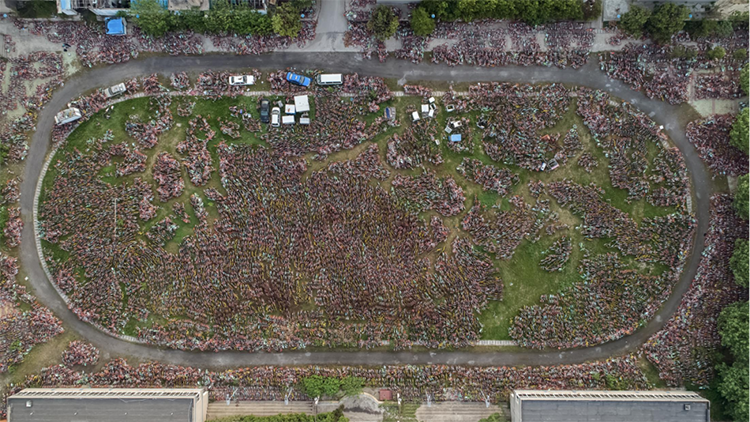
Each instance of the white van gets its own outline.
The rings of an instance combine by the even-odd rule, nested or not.
[[[319,85],[339,85],[343,84],[343,74],[320,74],[316,76],[316,83]]]

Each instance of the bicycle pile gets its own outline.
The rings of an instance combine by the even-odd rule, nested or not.
[[[227,193],[205,189],[206,198],[214,203],[219,216],[212,226],[207,225],[207,211],[194,194],[190,201],[198,219],[193,236],[186,237],[176,255],[136,239],[142,193],[137,186],[108,187],[96,182],[99,169],[108,163],[95,154],[57,162],[58,177],[41,212],[43,237],[72,253],[69,262],[51,262],[58,283],[73,265],[85,267],[91,277],[85,286],[64,281],[74,312],[113,331],[132,318],[179,313],[187,317],[140,330],[137,336],[154,344],[187,349],[216,350],[232,349],[273,350],[319,345],[378,346],[383,339],[391,339],[397,348],[417,344],[428,346],[465,345],[478,336],[479,325],[474,312],[502,294],[502,282],[495,276],[492,264],[465,239],[454,240],[451,255],[439,253],[434,263],[435,273],[428,272],[429,262],[419,257],[446,239],[447,229],[435,218],[429,226],[396,204],[397,199],[363,179],[330,176],[325,172],[314,172],[302,182],[306,162],[250,147],[218,145],[222,185]],[[163,153],[157,156],[154,173],[162,200],[177,196],[182,188],[178,161]],[[114,207],[110,205],[117,198],[117,231],[113,240]],[[103,212],[94,215],[79,210],[93,204]],[[122,308],[122,293],[119,282],[126,286],[127,305]],[[152,291],[159,291],[164,300],[151,301]],[[304,302],[316,305],[312,310],[298,310]],[[90,248],[93,238],[101,247]],[[148,276],[149,284],[138,282]],[[435,302],[432,295],[445,299]]]
[[[406,131],[400,136],[396,134],[388,141],[386,158],[389,164],[396,169],[408,169],[417,167],[428,162],[439,166],[443,161],[441,151],[436,138],[437,132],[437,125],[434,119],[422,119],[407,127]],[[407,114],[410,114],[407,109]]]
[[[512,186],[519,183],[519,176],[507,169],[501,169],[491,165],[484,165],[481,161],[476,159],[464,158],[461,164],[456,170],[470,181],[480,184],[484,190],[493,191],[501,196],[505,196],[510,190]]]
[[[17,259],[6,255],[0,252],[0,312],[0,366],[0,373],[6,372],[14,365],[20,363],[36,344],[45,343],[53,337],[63,332],[62,324],[48,309],[41,306],[32,295],[27,292],[25,287],[16,283],[15,276],[18,272],[18,266]],[[27,306],[26,311],[20,306]]]
[[[80,365],[81,366],[93,366],[99,361],[99,350],[91,344],[76,340],[70,342],[67,348],[62,355],[62,360],[63,364],[69,367]]]
[[[237,36],[233,34],[203,36],[192,32],[168,33],[161,37],[155,38],[145,35],[135,26],[129,27],[127,35],[115,37],[106,35],[102,24],[92,25],[81,22],[65,22],[33,21],[17,19],[12,22],[18,29],[27,30],[33,35],[45,36],[50,41],[57,44],[66,43],[75,47],[76,53],[83,66],[92,67],[98,64],[112,64],[125,62],[138,57],[140,52],[166,53],[172,55],[203,55],[207,43],[220,51],[246,55],[251,54],[259,54],[287,48],[293,43],[302,46],[315,37],[316,21],[303,21],[299,37],[293,39],[274,35],[268,36]]]
[[[729,136],[735,116],[728,114],[723,115],[713,115],[703,119],[690,122],[687,126],[686,133],[688,139],[696,148],[702,159],[714,173],[719,175],[738,176],[749,172],[747,155],[735,147],[731,145]]]
[[[529,180],[530,203],[515,195],[488,210],[478,199],[464,212],[464,192],[452,177],[439,177],[431,167],[443,161],[437,119],[424,116],[387,139],[386,161],[395,169],[423,169],[393,176],[382,161],[378,145],[367,145],[351,160],[308,168],[305,153],[319,159],[372,139],[387,128],[385,118],[367,113],[391,97],[383,80],[352,75],[339,88],[315,90],[315,117],[312,124],[269,128],[256,136],[271,148],[231,141],[240,133],[240,120],[245,121],[245,101],[229,107],[228,117],[193,116],[173,155],[143,150],[147,142],[114,143],[111,135],[87,141],[85,151],[62,150],[53,165],[54,179],[39,207],[41,237],[71,255],[65,262],[48,259],[56,284],[69,296],[71,309],[81,318],[115,334],[136,320],[140,339],[156,345],[189,350],[283,350],[319,346],[378,347],[387,339],[397,350],[417,345],[428,347],[461,347],[480,337],[481,329],[477,315],[488,301],[502,297],[502,282],[496,275],[490,258],[511,259],[524,238],[531,242],[569,228],[551,208],[553,199],[583,220],[579,229],[586,239],[619,250],[619,254],[591,257],[584,251],[579,271],[586,281],[521,312],[513,336],[528,347],[575,347],[621,337],[650,317],[668,293],[686,257],[695,222],[682,206],[688,192],[687,175],[679,151],[665,147],[665,136],[651,119],[631,107],[614,103],[606,93],[580,88],[572,91],[560,85],[537,87],[494,83],[471,86],[467,98],[446,93],[457,112],[475,112],[492,158],[533,171],[548,171],[584,156],[582,140],[589,135],[575,127],[554,133],[570,106],[570,96],[578,96],[576,111],[609,161],[606,167],[615,188],[628,190],[629,200],[646,200],[657,206],[679,205],[673,214],[636,220],[607,201],[611,197],[595,186],[582,186],[566,180],[543,183]],[[513,172],[466,158],[457,169],[465,178],[503,196],[511,194],[520,177]],[[166,213],[154,204],[154,193],[146,178],[111,185],[100,178],[142,172],[151,154],[155,154],[152,172],[161,202],[177,198]],[[572,254],[572,240],[563,234],[539,264],[549,271],[561,270]],[[194,90],[211,98],[230,89],[223,74],[207,72]],[[455,237],[437,214],[420,220],[417,213],[430,210],[459,219],[468,236]],[[183,164],[193,186],[206,186],[217,168],[221,188],[209,187],[184,198]],[[660,263],[669,268],[663,275],[653,276],[651,266],[633,270],[620,255],[630,255],[637,264]],[[171,128],[170,103],[161,95],[150,102]],[[79,100],[88,111],[100,106],[98,96]],[[566,331],[560,327],[582,318],[580,330]],[[471,120],[456,115],[459,129],[470,127]],[[287,93],[288,84],[274,77],[271,83]],[[659,154],[650,165],[648,151],[655,145]],[[80,271],[87,275],[83,284],[73,275]],[[151,316],[164,317],[163,322],[150,324]],[[355,95],[342,100],[335,90]],[[188,236],[176,235],[183,228],[192,229]],[[400,112],[416,111],[412,104]]]
[[[184,182],[181,175],[179,162],[167,152],[162,152],[156,158],[153,169],[153,175],[154,179],[158,185],[157,192],[162,202],[165,202],[172,198],[181,196],[185,186]]]
[[[465,199],[463,191],[453,178],[449,176],[442,179],[438,178],[434,172],[426,171],[415,177],[397,174],[391,183],[393,196],[407,209],[417,212],[421,212],[429,210],[434,210],[441,215],[446,216],[458,215],[464,208]]]
[[[379,155],[379,149],[377,145],[373,144],[368,147],[354,159],[340,162],[333,162],[328,166],[328,170],[333,173],[349,178],[354,178],[364,180],[372,178],[382,181],[386,180],[390,176],[390,172],[384,167]]]
[[[734,211],[731,198],[726,195],[716,195],[711,198],[711,223],[704,242],[705,248],[697,273],[674,316],[669,320],[664,328],[652,336],[641,348],[646,357],[658,368],[660,379],[665,380],[669,386],[677,386],[689,383],[701,386],[707,385],[713,379],[714,365],[714,351],[720,347],[721,340],[717,327],[717,319],[722,309],[731,303],[747,299],[747,290],[742,288],[735,283],[729,261],[733,251],[736,239],[748,238],[747,222],[739,219]]]
[[[24,224],[21,215],[20,207],[9,207],[7,210],[7,221],[5,226],[3,229],[6,245],[10,248],[15,248],[21,244],[22,229]]]
[[[721,72],[723,73],[698,74],[695,79],[695,98],[699,100],[702,99],[727,99],[738,98],[742,96],[739,84],[739,74],[736,72]]]
[[[174,120],[171,111],[170,107],[172,100],[169,95],[164,94],[162,95],[150,98],[149,103],[147,116],[151,119],[146,123],[142,123],[142,118],[139,114],[131,115],[125,126],[126,133],[147,149],[153,148],[158,141],[158,137],[163,133],[171,129]]]
[[[581,231],[586,238],[611,238],[609,246],[619,249],[623,255],[633,255],[636,261],[664,263],[671,269],[658,277],[629,267],[617,253],[610,253],[582,260],[578,269],[586,283],[578,283],[562,290],[559,294],[542,296],[542,304],[523,308],[515,319],[509,333],[524,347],[541,348],[547,347],[562,348],[581,347],[613,340],[632,333],[644,321],[650,319],[669,295],[684,263],[695,228],[695,221],[692,216],[678,212],[662,217],[644,218],[639,227],[628,215],[603,201],[603,190],[594,186],[586,187],[567,181],[547,183],[546,191],[563,206],[566,206],[583,219]]]
[[[563,236],[552,244],[549,249],[545,252],[545,256],[540,263],[540,267],[544,270],[550,272],[561,271],[570,259],[570,255],[572,251],[572,246],[570,238],[567,236]]]

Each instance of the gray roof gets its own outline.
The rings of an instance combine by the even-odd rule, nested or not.
[[[611,401],[589,401],[534,400],[522,402],[522,422],[709,422],[708,404],[704,402],[694,403],[667,402]],[[690,410],[685,410],[685,404],[690,404]]]
[[[147,421],[184,422],[192,422],[193,408],[193,400],[186,398],[70,398],[38,398],[16,397],[10,396],[8,400],[8,412],[9,422],[139,422]],[[31,407],[26,407],[26,401],[31,401]]]

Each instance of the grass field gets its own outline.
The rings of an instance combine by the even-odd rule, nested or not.
[[[650,206],[645,200],[627,203],[627,192],[611,185],[607,168],[608,160],[594,142],[575,110],[574,103],[555,127],[548,129],[545,133],[565,133],[575,125],[581,135],[584,151],[591,153],[598,159],[600,165],[589,174],[576,165],[576,158],[571,158],[567,165],[553,172],[533,172],[517,167],[494,162],[482,152],[480,131],[475,126],[479,112],[466,113],[473,127],[474,153],[457,153],[447,147],[443,129],[449,116],[444,111],[437,114],[438,136],[444,163],[438,166],[424,165],[442,176],[452,175],[463,189],[466,197],[465,211],[455,216],[442,218],[450,231],[448,240],[438,248],[448,247],[454,237],[467,235],[460,228],[461,220],[476,198],[489,209],[493,207],[505,210],[511,208],[508,199],[513,195],[520,195],[529,203],[534,203],[526,184],[531,180],[540,180],[546,183],[567,178],[582,184],[596,183],[606,191],[605,199],[614,206],[627,212],[638,222],[645,218],[668,214],[675,209]],[[551,210],[560,214],[560,220],[572,228],[566,232],[542,237],[536,244],[524,239],[510,260],[494,260],[497,270],[504,283],[504,298],[500,301],[492,301],[477,316],[483,326],[482,339],[509,339],[508,330],[514,317],[523,307],[539,303],[540,295],[553,293],[580,280],[577,266],[585,252],[597,254],[615,250],[606,246],[607,240],[586,240],[575,227],[581,224],[581,219],[551,200]],[[199,99],[190,117],[181,117],[176,114],[177,98],[171,104],[174,121],[172,129],[162,135],[156,148],[142,151],[148,155],[146,172],[124,177],[114,177],[114,164],[101,170],[102,181],[112,184],[130,183],[137,177],[152,181],[151,169],[156,156],[163,150],[180,159],[174,147],[184,139],[188,121],[198,115],[206,117],[217,135],[208,145],[216,169],[218,165],[216,146],[222,139],[229,144],[245,144],[268,147],[259,137],[269,129],[263,124],[260,134],[242,130],[240,139],[232,139],[221,134],[218,118],[232,120],[228,107],[237,106],[251,112],[254,118],[258,118],[257,97],[221,98],[215,101]],[[146,119],[149,99],[141,98],[116,104],[108,116],[101,112],[79,126],[69,137],[65,150],[77,149],[85,154],[90,147],[89,141],[102,136],[110,128],[116,142],[134,142],[125,131],[125,123],[133,114]],[[207,186],[197,187],[191,184],[185,168],[181,166],[185,189],[180,197],[161,203],[156,217],[143,224],[141,232],[146,233],[151,226],[170,213],[174,202],[183,202],[192,222],[174,221],[179,226],[175,235],[164,248],[175,254],[184,238],[191,235],[197,220],[187,198],[194,193],[202,195],[208,209],[210,222],[218,216],[217,210],[203,194],[203,188],[212,187],[222,191],[218,170],[214,171]],[[520,181],[507,196],[501,197],[464,178],[456,169],[465,157],[477,158],[484,163],[511,170],[519,176]],[[421,170],[396,171],[386,163],[386,143],[395,134],[401,134],[410,123],[404,108],[421,104],[419,97],[399,97],[380,105],[397,107],[401,124],[378,135],[373,142],[378,144],[382,160],[391,172],[411,175],[418,174]],[[561,272],[545,272],[539,265],[545,251],[564,233],[571,237],[573,248],[570,260]],[[309,166],[304,178],[332,162],[354,158],[370,144],[364,143],[354,148],[330,154],[324,161],[313,161],[312,154],[305,156]],[[137,326],[145,327],[161,320],[161,316],[152,316],[146,321],[131,320],[122,332],[133,335]],[[66,259],[69,254],[58,246],[43,242],[45,252],[55,259]],[[55,167],[51,165],[43,183],[42,202],[56,175]],[[391,178],[383,182],[376,182],[389,191]],[[369,123],[379,116],[380,112],[364,117]],[[426,219],[436,214],[427,212],[420,215]],[[657,151],[654,145],[650,152],[652,160]],[[269,97],[273,103],[282,97]],[[52,162],[63,155],[59,152]],[[79,282],[85,283],[81,274]]]

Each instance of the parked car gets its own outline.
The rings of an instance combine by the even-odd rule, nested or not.
[[[251,75],[238,75],[234,76],[229,76],[229,86],[246,86],[255,84],[255,77]]]
[[[286,76],[286,80],[291,83],[297,85],[305,87],[309,86],[311,82],[311,79],[307,77],[297,74],[289,72],[288,72]]]
[[[126,92],[126,87],[124,83],[119,83],[121,84],[114,85],[104,90],[104,94],[106,98],[111,98],[122,94]]]
[[[260,100],[260,119],[262,123],[269,123],[270,119],[270,101],[264,98]]]
[[[279,127],[280,125],[280,119],[281,111],[279,107],[274,107],[271,111],[271,126],[274,127]]]

